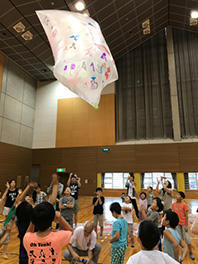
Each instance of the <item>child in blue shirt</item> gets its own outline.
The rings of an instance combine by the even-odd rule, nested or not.
[[[111,264],[123,264],[124,262],[125,253],[127,248],[127,227],[128,225],[126,220],[121,214],[121,207],[119,203],[115,202],[116,203],[112,203],[110,207],[110,210],[113,216],[117,219],[113,224],[112,234],[112,238],[110,241],[111,244],[112,242],[111,257]]]
[[[163,252],[167,253],[169,256],[178,261],[183,261],[187,253],[187,246],[185,242],[181,238],[179,234],[176,229],[177,226],[179,222],[179,218],[177,214],[173,211],[170,209],[166,211],[165,210],[164,216],[162,220],[162,225],[166,227],[167,228],[164,232],[163,247]]]

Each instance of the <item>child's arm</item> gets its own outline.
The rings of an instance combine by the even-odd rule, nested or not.
[[[158,178],[157,181],[156,191],[159,193],[159,188],[160,180]]]
[[[180,255],[179,253],[181,249],[180,245],[179,245],[169,230],[165,230],[164,232],[164,236],[166,240],[167,240],[171,243],[173,247],[175,260],[179,261],[179,255]]]
[[[67,186],[69,187],[70,186],[72,173],[70,173],[69,178],[67,182]]]
[[[142,203],[141,210],[142,214],[142,218],[145,220],[146,219],[148,219],[146,212],[146,209]]]
[[[64,207],[65,208],[72,208],[70,209],[74,208],[74,206],[73,202],[71,202]]]
[[[192,229],[191,229],[194,234],[198,235],[198,216],[197,216],[192,226]]]
[[[112,237],[112,240],[111,238],[110,243],[114,242],[118,240],[119,240],[120,236],[120,231],[116,231],[114,237]]]
[[[80,179],[81,178],[77,177],[77,183],[79,188],[81,188],[81,184]]]
[[[15,201],[14,206],[17,207],[25,198],[30,189],[33,188],[37,187],[37,183],[33,182],[32,182],[28,184],[21,194],[22,195],[17,196],[16,200]]]
[[[131,212],[132,211],[131,208],[127,207],[121,207],[122,212],[123,211],[127,211]]]
[[[7,194],[10,186],[9,185],[8,181],[6,184],[6,189],[4,193],[3,192],[3,196],[2,196],[0,205],[1,211],[0,213],[2,213],[5,203]]]
[[[189,210],[187,205],[185,203],[185,209],[184,207],[186,216],[185,219],[185,232],[189,231],[188,230],[188,210]]]
[[[50,202],[53,206],[56,202],[56,200],[58,192],[58,179],[57,175],[54,174],[52,177],[52,184],[51,182],[52,188],[52,193],[50,199],[49,203]]]

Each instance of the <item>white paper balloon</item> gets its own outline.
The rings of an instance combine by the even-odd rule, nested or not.
[[[54,72],[55,77],[64,85],[96,108],[98,108],[101,92],[106,85],[118,79],[117,70],[113,58],[107,45],[97,22],[90,18],[79,13],[56,10],[43,10],[41,11],[36,11],[37,14],[45,31],[52,49],[55,61]]]

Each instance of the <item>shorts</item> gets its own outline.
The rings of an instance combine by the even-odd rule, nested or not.
[[[189,245],[191,244],[190,235],[189,236],[189,231],[185,232],[185,226],[183,225],[178,225],[176,228],[176,230],[184,241]]]
[[[79,203],[78,198],[76,201],[75,199],[74,208],[74,214],[77,214],[79,210]]]
[[[4,242],[3,245],[7,245],[9,243],[10,239],[10,235],[8,235],[8,236]],[[0,229],[0,238],[4,235],[5,231],[4,229]]]
[[[133,238],[133,223],[128,223],[127,232],[127,234],[131,237],[129,238]]]
[[[96,227],[97,227],[99,221],[99,226],[102,227],[103,227],[103,225],[104,219],[103,214],[97,214],[95,215],[94,213],[93,218],[93,226]]]
[[[3,214],[5,216],[7,216],[9,212],[10,208],[8,207],[4,207]]]

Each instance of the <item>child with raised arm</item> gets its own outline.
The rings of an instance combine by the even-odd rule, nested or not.
[[[195,258],[192,252],[192,249],[190,237],[188,229],[188,213],[189,209],[185,202],[183,200],[185,199],[185,195],[183,192],[179,191],[176,195],[176,203],[175,201],[172,205],[172,210],[178,215],[179,219],[179,223],[176,228],[176,229],[183,240],[187,243],[189,251],[190,258],[193,260],[195,260]]]
[[[44,202],[39,204],[33,209],[31,219],[31,223],[29,228],[24,237],[23,242],[27,252],[29,260],[29,264],[51,263],[56,264],[61,264],[61,258],[62,248],[66,246],[69,242],[72,235],[72,229],[69,224],[65,221],[63,217],[61,217],[60,212],[55,212],[54,207],[48,202]],[[51,227],[53,220],[58,221],[64,230],[59,231],[54,233]],[[38,232],[33,233],[34,227],[35,226]]]
[[[129,196],[125,196],[125,201],[126,202],[122,203],[121,209],[122,211],[122,215],[126,220],[128,224],[127,233],[130,238],[131,245],[132,249],[135,245],[134,245],[133,228],[133,213],[132,215],[133,210],[133,206],[132,204]]]
[[[177,214],[173,211],[170,209],[166,211],[165,210],[164,216],[162,220],[162,225],[166,227],[166,228],[163,234],[164,235],[163,242],[163,252],[167,253],[170,256],[174,259],[178,261],[183,261],[187,253],[187,246],[185,242],[181,238],[179,234],[176,229],[177,226],[179,222],[179,218]]]
[[[127,247],[127,227],[128,225],[126,220],[121,214],[121,207],[119,203],[115,202],[110,205],[110,210],[112,214],[116,219],[116,220],[113,224],[112,234],[112,238],[110,241],[111,244],[112,242],[111,257],[111,264],[123,264],[124,262],[125,254]]]

